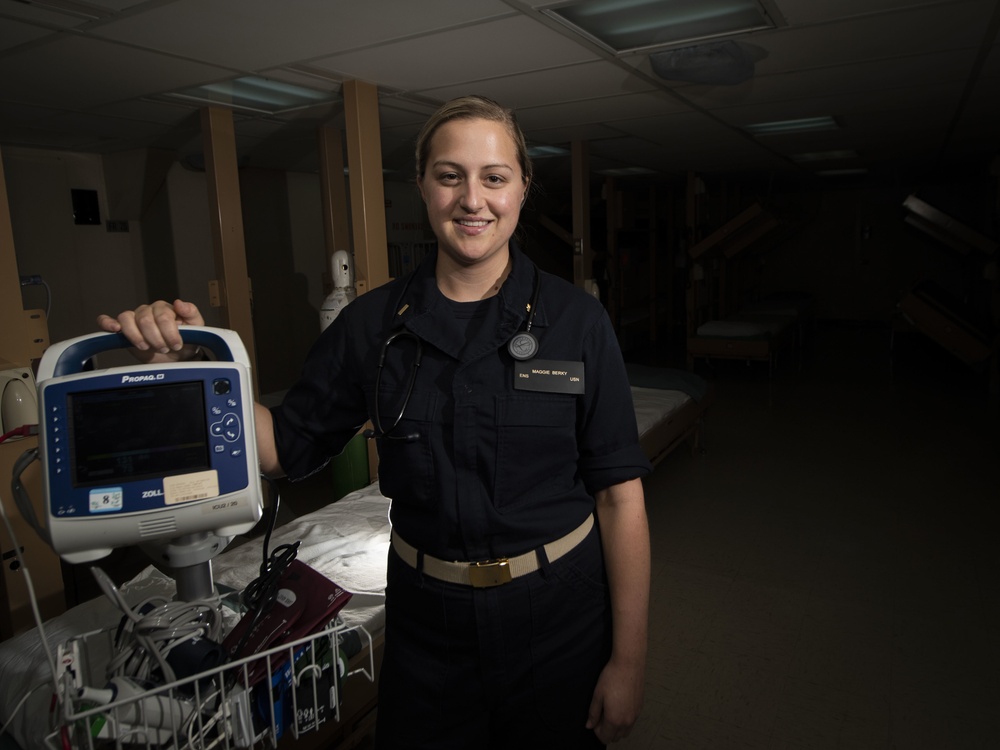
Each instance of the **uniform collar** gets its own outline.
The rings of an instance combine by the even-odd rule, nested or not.
[[[435,274],[437,251],[426,258],[414,272],[403,302],[410,306],[396,320],[428,343],[458,359],[466,343],[451,340],[443,335],[441,327],[435,323],[438,315],[451,315],[445,298],[438,289]],[[494,350],[507,342],[513,334],[523,326],[528,315],[526,307],[532,298],[536,275],[535,265],[520,249],[512,239],[509,246],[512,264],[511,271],[498,293],[503,309],[500,324],[493,339],[483,342],[482,353]],[[533,322],[533,326],[544,326],[544,307],[540,302],[545,293],[539,293],[539,308]],[[471,353],[466,349],[465,357]]]

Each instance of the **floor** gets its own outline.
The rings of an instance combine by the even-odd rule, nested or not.
[[[653,573],[646,703],[634,733],[615,750],[767,748],[771,750],[1000,748],[1000,547],[996,543],[1000,415],[988,413],[986,379],[924,340],[898,341],[890,372],[886,331],[842,325],[820,328],[800,369],[787,361],[770,388],[762,369],[732,362],[711,372],[718,398],[708,421],[706,454],[695,457],[678,450],[662,463],[645,484],[652,537]]]

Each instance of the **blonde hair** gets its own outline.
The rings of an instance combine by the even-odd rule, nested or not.
[[[533,169],[524,135],[512,110],[504,107],[489,98],[477,95],[469,95],[446,102],[430,117],[421,130],[416,143],[416,172],[418,180],[423,177],[430,151],[431,140],[438,128],[450,121],[464,119],[481,119],[500,123],[504,126],[514,143],[519,165],[522,171],[522,178],[526,186],[530,186],[533,174]]]

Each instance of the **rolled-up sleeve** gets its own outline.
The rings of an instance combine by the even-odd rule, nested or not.
[[[580,457],[579,465],[582,478],[590,494],[628,480],[646,476],[653,468],[640,447],[631,391],[618,342],[607,314],[602,311],[585,340],[585,357],[588,392],[581,405],[579,441]]]

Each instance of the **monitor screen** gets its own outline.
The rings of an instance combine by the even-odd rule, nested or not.
[[[67,394],[68,424],[73,486],[90,487],[103,484],[182,474],[209,469],[211,465],[203,382],[193,381],[109,390],[86,391]]]

